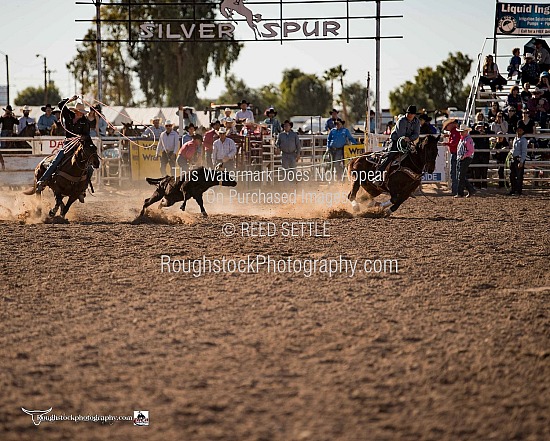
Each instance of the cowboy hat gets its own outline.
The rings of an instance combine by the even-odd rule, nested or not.
[[[221,122],[218,120],[213,120],[210,124],[211,128],[212,127],[217,124],[220,124],[221,126]]]
[[[337,118],[336,122],[340,122],[344,127],[345,125],[345,121],[343,119],[339,118]]]
[[[425,113],[422,114],[421,114],[417,117],[421,120],[425,120],[423,121],[429,122],[433,119],[430,117]]]
[[[13,112],[13,109],[11,105],[7,105],[6,108],[3,108],[4,112],[5,111]]]
[[[289,121],[290,120],[286,120],[283,122],[283,126],[287,124],[289,124],[292,129],[293,126],[293,122]]]
[[[224,110],[224,112],[231,112],[232,110],[228,107],[227,106]]]
[[[277,111],[272,107],[271,107],[267,109],[266,108],[265,114],[264,112],[265,116],[267,116],[271,113],[272,113],[276,116],[277,115]]]
[[[457,121],[457,119],[455,118],[449,118],[445,120],[442,125],[442,129],[444,130],[448,125],[452,123],[456,123]]]
[[[185,129],[186,131],[190,129],[188,128],[194,127],[192,128],[197,129],[197,127],[192,123],[188,124],[190,125],[184,127],[184,131]]]
[[[526,53],[524,56],[524,58],[534,58],[534,55],[531,53]]]
[[[22,108],[21,109],[23,112],[28,111],[30,112],[32,109],[27,105],[26,105]]]
[[[168,119],[169,120],[166,120],[164,125],[167,126],[173,126],[173,122],[172,121]]]
[[[160,123],[162,119],[158,116],[156,116],[150,119],[151,124],[152,123],[155,123],[153,122],[158,120]]]
[[[89,113],[89,111],[85,109],[85,107],[83,103],[81,102],[77,102],[74,106],[70,107],[69,106],[69,110],[73,111],[73,112],[77,111],[84,114]]]
[[[240,105],[245,104],[249,105],[250,103],[245,100],[247,99],[243,99],[237,104]]]
[[[471,131],[473,129],[466,124],[461,124],[459,128],[458,129],[459,132],[467,131]]]
[[[49,104],[44,105],[46,106],[41,107],[41,109],[44,113],[48,108],[51,110],[53,110],[52,106],[50,105],[52,104],[47,103]]]
[[[337,110],[333,108],[329,113],[331,114],[334,113],[339,113],[338,110]]]
[[[219,134],[225,134],[227,133],[227,129],[224,127],[220,127],[220,129],[216,132]]]
[[[409,105],[405,113],[408,114],[417,114],[417,107],[414,105]]]

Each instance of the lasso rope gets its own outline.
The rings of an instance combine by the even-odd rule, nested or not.
[[[101,112],[96,111],[100,118],[104,120],[108,126],[112,128],[115,132],[120,133],[121,137],[125,139],[130,142],[130,143],[139,147],[141,145],[132,140],[125,135],[107,120],[105,116]],[[91,99],[104,107],[105,107],[110,109],[116,113],[123,116],[122,113],[94,98]],[[154,131],[151,131],[153,135],[153,141],[150,145],[146,146],[141,147],[148,148],[152,148],[157,140]],[[94,108],[92,104],[82,99],[83,103],[88,105],[90,108]],[[143,121],[137,121],[139,124],[146,125]]]

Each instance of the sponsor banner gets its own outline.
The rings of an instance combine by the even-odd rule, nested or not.
[[[36,138],[32,141],[28,141],[32,146],[32,151],[33,155],[44,155],[48,156],[57,153],[63,146],[64,140],[67,138],[60,136],[41,136]],[[92,140],[99,150],[101,141],[99,138],[92,138]]]
[[[366,150],[365,145],[361,144],[355,144],[357,145],[349,144],[344,146],[344,160],[345,158],[344,164],[347,166],[349,159],[359,156],[360,156],[366,153]]]
[[[500,35],[550,35],[550,4],[545,4],[511,3],[496,3],[496,25],[495,34]]]
[[[157,146],[157,142],[152,143],[150,140],[136,140],[130,145],[131,168],[132,180],[142,180],[148,177],[156,177],[160,175],[160,158],[155,159],[155,155]]]

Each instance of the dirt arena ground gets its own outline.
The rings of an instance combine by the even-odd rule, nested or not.
[[[18,193],[0,193],[0,391],[0,439],[5,440],[447,440],[550,440],[550,243],[548,221],[550,195],[541,193],[511,199],[491,192],[471,199],[432,196],[435,204],[422,197],[407,201],[392,218],[340,217],[326,209],[305,207],[257,207],[244,213],[224,205],[206,205],[210,218],[202,220],[194,201],[188,202],[189,213],[179,214],[177,206],[142,223],[132,224],[146,190],[102,192],[71,209],[69,225],[49,224],[24,214],[33,204]],[[278,259],[299,258],[398,259],[398,273],[316,274],[206,274],[198,278],[188,274],[161,273],[161,255],[179,258],[270,256]],[[329,237],[225,237],[221,230],[227,222],[267,221],[280,229],[285,221],[327,222]],[[55,415],[133,415],[133,410],[149,410],[150,427],[136,427],[129,421],[106,424],[87,422],[42,422],[38,428],[21,409],[52,409]]]

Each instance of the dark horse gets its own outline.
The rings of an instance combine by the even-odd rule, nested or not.
[[[389,193],[391,197],[389,201],[380,204],[382,208],[390,207],[384,212],[387,216],[396,211],[399,207],[416,189],[420,185],[423,172],[433,173],[438,152],[437,144],[440,137],[429,135],[418,143],[415,149],[400,161],[391,165],[383,186],[375,186],[369,177],[375,176],[378,163],[376,156],[366,155],[352,159],[348,166],[348,175],[353,187],[348,196],[355,211],[359,211],[359,205],[356,200],[356,195],[361,186],[366,192],[372,206],[372,199],[382,193]]]
[[[77,200],[79,196],[88,187],[88,168],[91,164],[95,169],[99,168],[100,164],[97,148],[89,137],[88,138],[80,139],[73,138],[74,142],[78,143],[73,155],[66,154],[54,175],[46,184],[51,188],[54,193],[56,201],[55,207],[50,210],[49,215],[53,218],[58,210],[61,206],[61,217],[64,218],[73,203]],[[28,195],[36,194],[36,184],[46,170],[54,155],[51,155],[39,163],[35,170],[35,179],[33,188],[24,193]],[[69,199],[65,205],[63,199],[66,195]]]

